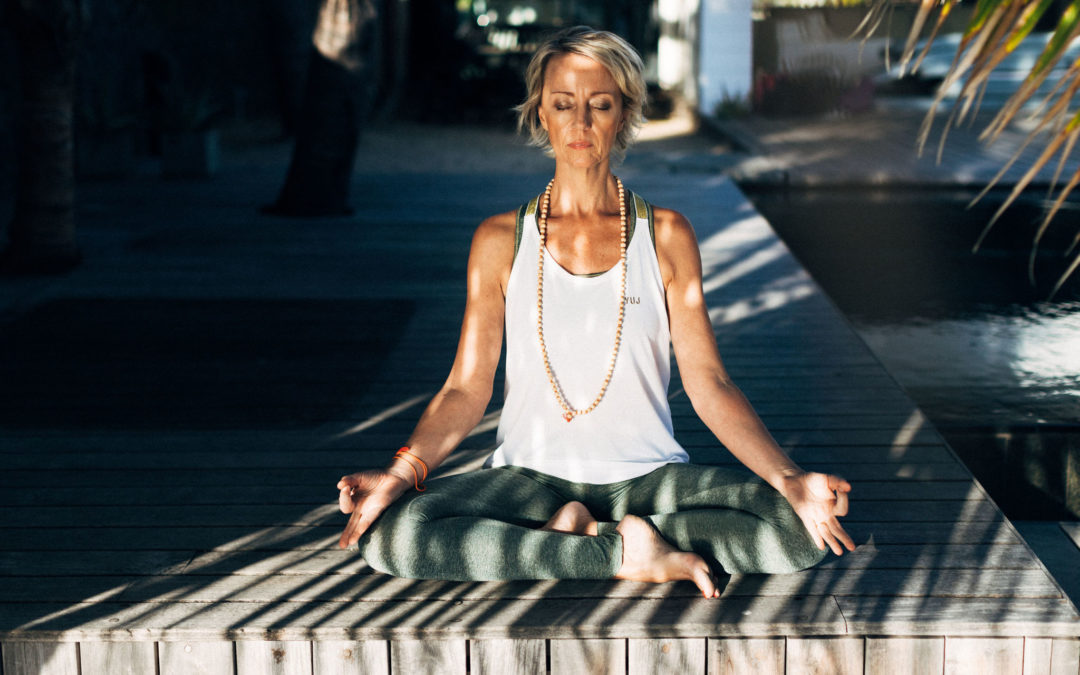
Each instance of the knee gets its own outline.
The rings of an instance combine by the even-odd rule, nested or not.
[[[417,554],[422,537],[421,530],[429,518],[419,499],[412,499],[406,502],[393,504],[381,515],[359,541],[359,552],[368,565],[377,571],[395,576],[407,578],[416,578],[419,572],[410,562],[417,560]]]
[[[827,556],[827,551],[817,547],[801,522],[796,523],[796,530],[784,533],[782,547],[785,554],[777,560],[777,568],[770,573],[781,574],[798,572],[813,567],[822,561]]]
[[[782,517],[774,525],[776,533],[777,545],[781,555],[777,557],[778,568],[771,573],[788,573],[797,572],[811,567],[821,562],[827,556],[827,550],[819,549],[802,521],[786,501],[780,496],[782,502],[781,508]]]
[[[777,553],[767,573],[780,574],[797,572],[815,566],[826,557],[827,551],[818,548],[801,520],[784,497],[767,485],[763,485],[758,488],[770,494],[775,504],[772,516],[768,520],[771,524]]]

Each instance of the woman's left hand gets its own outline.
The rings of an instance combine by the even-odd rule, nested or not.
[[[848,494],[851,490],[851,485],[845,480],[837,476],[828,474],[804,472],[784,477],[781,492],[789,502],[810,534],[818,548],[824,550],[826,544],[837,555],[844,553],[841,544],[850,551],[855,550],[855,543],[838,521],[838,517],[848,515]]]

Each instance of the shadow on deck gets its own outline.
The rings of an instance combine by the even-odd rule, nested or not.
[[[733,185],[723,178],[643,175],[627,182],[655,203],[679,205],[697,225],[716,335],[729,369],[779,441],[803,467],[840,473],[856,485],[847,527],[860,545],[858,551],[798,574],[731,576],[720,600],[701,600],[690,583],[647,585],[616,581],[467,583],[401,580],[372,572],[357,555],[334,546],[344,518],[336,512],[334,483],[341,474],[380,464],[408,433],[452,361],[463,302],[464,262],[479,203],[510,208],[544,184],[534,177],[372,176],[362,189],[369,216],[295,224],[256,218],[227,200],[212,223],[189,218],[146,230],[100,223],[90,227],[103,261],[6,307],[0,330],[0,500],[6,513],[0,539],[0,646],[5,674],[126,672],[317,673],[368,672],[899,672],[948,672],[971,667],[987,673],[1078,672],[1080,624],[1075,608],[986,494]],[[670,392],[679,438],[698,464],[735,464],[693,414],[676,376]],[[442,473],[476,469],[493,446],[496,403]],[[430,196],[397,209],[402,194]]]

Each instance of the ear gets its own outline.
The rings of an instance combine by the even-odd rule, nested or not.
[[[538,107],[537,112],[539,121],[542,127],[546,131],[544,132],[548,131],[546,120],[546,116],[544,111],[542,107]]]

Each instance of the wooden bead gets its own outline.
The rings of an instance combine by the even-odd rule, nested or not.
[[[590,406],[583,410],[573,410],[565,399],[558,385],[547,353],[543,330],[543,267],[546,244],[546,228],[554,179],[549,182],[544,192],[538,216],[538,226],[540,237],[537,283],[537,331],[545,368],[548,378],[560,407],[564,410],[563,418],[569,423],[574,417],[590,413],[598,406],[605,394],[613,374],[620,345],[626,301],[625,295],[627,266],[626,248],[628,225],[626,214],[625,191],[620,179],[615,177],[618,193],[621,226],[620,237],[620,258],[621,266],[620,297],[618,307],[618,316],[613,351],[607,372],[599,393]]]

